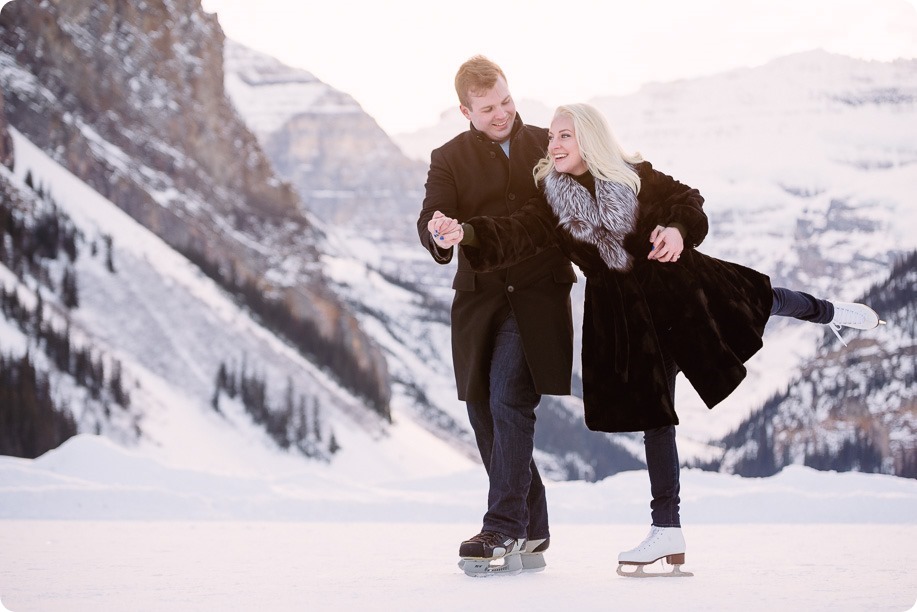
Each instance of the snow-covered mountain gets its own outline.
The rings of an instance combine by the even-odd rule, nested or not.
[[[635,94],[592,100],[606,115],[625,148],[642,152],[657,168],[702,191],[712,231],[700,249],[709,254],[747,265],[769,274],[774,283],[835,300],[856,301],[875,283],[885,281],[894,262],[916,247],[917,208],[912,205],[913,186],[917,184],[917,148],[911,135],[917,133],[917,61],[871,62],[815,51],[781,58],[758,68],[737,70],[705,78],[648,85]],[[681,418],[680,443],[685,456],[704,460],[721,456],[722,448],[704,443],[724,437],[776,393],[781,392],[814,356],[826,329],[775,319],[769,326],[764,349],[749,362],[749,376],[736,393],[710,412],[682,378],[676,394]],[[466,126],[454,108],[436,125],[394,139],[420,159]],[[546,114],[539,104],[519,102],[519,114],[536,124]],[[859,376],[881,375],[861,363]],[[847,336],[868,338],[871,334],[846,331]],[[911,434],[906,443],[912,448],[917,445]],[[912,384],[904,390],[914,396]]]
[[[11,303],[26,302],[31,310],[5,314],[0,350],[27,361],[36,378],[48,380],[50,401],[60,412],[72,414],[76,431],[103,434],[124,444],[140,445],[207,466],[265,464],[277,452],[292,462],[308,457],[330,461],[334,469],[384,478],[466,464],[476,455],[463,404],[455,400],[448,346],[447,299],[438,282],[413,288],[390,268],[407,260],[423,273],[419,253],[390,259],[383,244],[326,225],[303,210],[296,194],[269,172],[273,167],[233,112],[223,89],[209,90],[213,75],[222,76],[221,35],[193,1],[153,3],[139,13],[106,2],[62,7],[22,5],[4,13],[0,69],[10,130],[0,129],[4,145],[12,134],[10,166],[2,178],[5,192],[19,203],[12,212],[18,231],[37,236],[46,214],[75,235],[73,260],[45,257],[38,272],[9,268],[3,273]],[[55,338],[89,351],[103,372],[95,386],[128,387],[122,409],[96,390],[81,390],[69,361],[59,365],[47,339],[27,324],[29,316],[50,319]],[[557,478],[595,473],[562,439],[543,455],[547,470]],[[63,74],[59,61],[74,54],[85,59],[79,69],[101,73]],[[170,84],[176,70],[205,80]],[[141,102],[142,95],[163,100],[164,112]],[[172,33],[168,43],[152,44],[167,29]],[[368,460],[354,449],[373,448]],[[100,84],[92,91],[81,88],[89,80]],[[563,426],[583,427],[568,417]],[[103,374],[117,368],[116,380]]]
[[[890,323],[865,336],[855,338],[847,347],[839,346],[832,336],[826,336],[820,344],[816,355],[789,384],[786,390],[775,395],[721,442],[723,456],[705,467],[747,476],[768,476],[791,464],[802,464],[822,469],[889,473],[913,478],[917,477],[917,318],[917,250],[895,265],[889,278],[873,287],[863,300],[885,314]]]
[[[405,159],[347,95],[251,51],[228,47],[227,63],[237,62],[223,81],[223,32],[192,0],[163,0],[138,7],[84,0],[61,5],[20,5],[3,12],[0,71],[15,156],[0,180],[18,203],[15,221],[37,230],[48,211],[59,210],[64,226],[76,228],[77,257],[45,260],[36,272],[0,266],[5,285],[36,313],[39,299],[57,331],[67,330],[121,382],[131,397],[122,415],[75,383],[71,371],[57,366],[40,338],[11,314],[0,325],[0,354],[26,355],[49,377],[54,395],[73,411],[79,431],[100,433],[214,467],[227,460],[234,465],[301,462],[304,456],[331,461],[331,470],[387,478],[474,462],[475,451],[463,404],[455,398],[448,323],[452,266],[436,266],[416,241],[414,221],[422,195],[422,175],[382,176],[386,167],[401,168]],[[703,190],[713,228],[704,251],[761,269],[783,284],[850,301],[887,276],[892,260],[917,246],[908,198],[917,175],[913,145],[903,136],[915,127],[914,62],[868,63],[818,53],[792,57],[757,69],[647,88],[634,96],[595,102],[621,109],[611,116],[626,145],[632,140],[659,168]],[[713,460],[724,454],[717,441],[794,378],[816,351],[820,327],[777,323],[768,332],[766,349],[749,363],[750,377],[726,403],[708,412],[685,383],[679,385],[680,448],[686,460]],[[339,138],[376,159],[377,183],[404,190],[390,211],[380,194],[371,227],[312,216],[309,197],[325,190],[326,175],[282,147],[266,148],[269,141],[308,142],[328,120],[343,131]],[[579,398],[546,398],[539,410],[536,457],[550,477],[595,479],[642,465],[639,435],[605,436],[585,431]],[[325,151],[340,176],[356,176],[367,167],[366,158]],[[274,173],[290,162],[292,186]],[[66,287],[78,286],[78,305],[70,304]],[[10,155],[0,129],[0,160]],[[357,180],[345,199],[368,186]],[[580,307],[582,282],[573,300]],[[875,374],[860,364],[862,377]]]
[[[408,427],[392,428],[386,418],[366,409],[363,400],[344,389],[325,367],[302,356],[289,342],[265,327],[251,311],[189,261],[55,162],[13,129],[16,171],[0,168],[5,203],[14,201],[13,216],[22,226],[32,226],[43,214],[54,211],[64,227],[73,227],[76,247],[72,261],[62,250],[55,258],[44,257],[45,275],[37,265],[14,266],[11,257],[0,258],[0,287],[32,307],[42,295],[44,323],[67,333],[73,347],[88,347],[108,374],[116,362],[129,402],[119,406],[104,393],[97,399],[51,356],[48,344],[34,333],[30,319],[23,325],[4,308],[0,322],[0,354],[21,358],[26,352],[50,384],[50,395],[60,408],[72,414],[80,432],[100,433],[124,445],[144,448],[166,460],[213,470],[293,469],[308,457],[331,462],[343,472],[384,479],[403,474],[407,457],[422,474],[433,464],[442,469],[468,464],[466,458],[438,439]],[[296,408],[305,397],[308,423],[302,436],[297,431],[298,422],[287,422],[280,438],[268,423],[262,422],[242,393],[218,392],[217,379],[222,365],[237,372],[244,368],[259,382],[267,403],[281,413],[287,395],[292,395]],[[62,296],[60,279],[68,268],[73,272],[78,292],[78,306],[68,306]],[[374,448],[372,465],[352,460],[353,451]],[[105,237],[112,237],[111,256],[106,255]],[[340,450],[330,453],[332,436]],[[438,450],[426,458],[430,443]]]
[[[163,0],[141,4],[82,0],[61,4],[16,2],[4,8],[0,20],[0,81],[5,93],[5,111],[10,123],[57,162],[175,248],[195,261],[226,289],[241,294],[268,325],[308,352],[325,356],[338,381],[366,398],[368,407],[382,414],[388,413],[388,380],[383,356],[328,287],[318,262],[323,234],[314,220],[304,213],[295,190],[279,179],[251,131],[241,122],[225,94],[223,82],[223,35],[215,16],[204,13],[198,0]]]
[[[633,96],[595,100],[611,120],[625,146],[638,149],[659,168],[702,190],[712,231],[700,249],[715,256],[749,265],[770,275],[774,284],[787,286],[839,301],[879,300],[875,306],[892,327],[874,332],[845,331],[845,338],[863,342],[875,341],[874,350],[893,359],[907,360],[907,342],[914,343],[913,328],[894,311],[885,312],[877,295],[865,293],[874,285],[887,281],[894,265],[916,247],[917,207],[913,206],[913,186],[917,184],[917,145],[911,135],[917,132],[917,61],[871,62],[816,51],[780,58],[761,67],[692,80],[647,86]],[[868,405],[878,432],[891,424],[891,436],[900,438],[900,445],[876,441],[886,466],[917,450],[917,438],[906,420],[914,418],[915,381],[895,384],[879,359],[859,359],[856,344],[846,350],[827,329],[774,319],[769,326],[765,349],[750,364],[751,375],[740,390],[706,417],[698,400],[682,384],[682,404],[698,417],[686,426],[713,439],[736,429],[740,422],[790,385],[803,386],[825,365],[818,351],[836,352],[845,369],[843,376],[879,390]],[[834,433],[834,414],[817,409],[818,399],[805,405],[818,415],[807,438],[810,448],[834,457],[843,453]]]
[[[200,464],[254,467],[276,461],[277,452],[290,466],[308,457],[332,461],[336,469],[382,478],[468,462],[467,451],[404,423],[393,429],[389,381],[383,355],[329,285],[320,260],[324,236],[319,224],[303,212],[295,191],[277,178],[255,139],[235,114],[222,87],[222,31],[196,2],[166,1],[138,7],[100,1],[37,6],[25,2],[4,8],[0,22],[0,73],[4,102],[0,120],[0,157],[5,163],[0,180],[11,221],[0,244],[10,257],[0,265],[4,302],[0,341],[3,363],[29,375],[39,389],[9,389],[71,414],[78,432],[98,433]],[[30,256],[28,267],[15,264],[24,235],[28,241],[44,231],[46,217],[50,228],[66,227],[73,251]],[[90,355],[96,377],[87,388],[81,369],[49,343],[59,343]],[[128,389],[123,404],[116,404],[104,389],[112,385]],[[375,448],[373,462],[362,466],[353,449]],[[38,317],[48,325],[45,333],[32,322]]]
[[[275,59],[228,40],[225,46],[225,86],[230,98],[258,139],[280,175],[295,187],[307,209],[324,221],[340,225],[355,224],[361,231],[383,236],[410,230],[410,220],[422,195],[427,164],[406,158],[391,139],[352,97],[329,86],[306,71],[286,66]]]

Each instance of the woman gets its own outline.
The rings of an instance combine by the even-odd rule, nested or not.
[[[747,267],[709,257],[695,250],[708,231],[701,193],[654,169],[649,162],[623,152],[601,114],[590,105],[576,104],[557,108],[549,133],[548,155],[533,169],[549,206],[535,199],[510,217],[474,217],[463,223],[444,217],[431,221],[430,231],[436,237],[459,231],[464,252],[473,268],[484,271],[500,268],[557,243],[586,276],[582,350],[583,394],[586,424],[592,430],[611,432],[643,431],[651,494],[652,529],[646,539],[634,549],[619,554],[618,573],[643,575],[642,566],[664,558],[675,567],[670,574],[684,575],[685,545],[679,517],[679,466],[675,437],[674,381],[681,370],[710,408],[726,398],[747,374],[743,364],[762,346],[762,336],[767,319],[774,314],[829,325],[836,331],[842,326],[868,330],[880,324],[877,314],[862,304],[834,303],[784,288],[772,288],[768,277]],[[624,564],[640,566],[635,572],[621,572]]]

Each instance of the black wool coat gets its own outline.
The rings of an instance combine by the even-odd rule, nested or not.
[[[496,331],[511,311],[517,320],[526,358],[536,389],[540,394],[565,395],[570,393],[573,350],[573,332],[570,291],[577,278],[570,262],[556,245],[550,245],[491,271],[474,271],[460,247],[457,267],[452,286],[455,291],[451,314],[452,353],[459,400],[480,401],[489,399],[489,369]],[[417,223],[419,239],[439,264],[451,262],[455,248],[441,249],[434,245],[426,225],[436,210],[461,222],[476,216],[503,216],[513,214],[539,193],[531,175],[534,165],[546,152],[548,130],[524,124],[517,114],[510,140],[510,155],[472,126],[464,132],[432,152],[424,202]],[[549,214],[546,203],[540,198],[532,205]]]
[[[762,346],[762,337],[773,299],[769,278],[751,269],[705,255],[695,249],[705,237],[708,229],[701,193],[654,169],[648,161],[634,166],[641,180],[632,220],[595,222],[594,212],[619,210],[621,205],[609,192],[611,183],[596,180],[597,199],[572,177],[555,173],[546,180],[545,196],[551,208],[528,207],[511,217],[470,219],[480,246],[466,249],[471,266],[480,270],[495,269],[505,262],[537,252],[549,245],[559,245],[586,277],[582,356],[585,417],[589,429],[608,432],[638,431],[678,423],[664,365],[664,354],[670,355],[710,409],[728,396],[747,374],[743,364]],[[657,225],[678,227],[684,235],[685,248],[677,262],[663,263],[647,259],[651,245],[648,237]],[[616,239],[628,254],[625,269],[610,268],[596,244],[584,239],[580,229],[590,226],[606,241]]]

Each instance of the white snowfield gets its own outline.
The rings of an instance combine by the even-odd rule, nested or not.
[[[648,483],[645,471],[625,472],[598,482],[549,482],[552,539],[545,572],[509,577],[469,578],[456,566],[458,543],[478,530],[486,488],[483,469],[477,468],[388,482],[344,477],[332,467],[316,464],[290,469],[291,463],[262,461],[263,471],[217,471],[166,460],[149,449],[126,449],[102,437],[81,434],[35,460],[0,457],[0,601],[12,612],[106,610],[463,610],[504,606],[534,610],[910,610],[917,601],[917,520],[917,481],[881,475],[821,472],[794,466],[771,478],[751,479],[693,470],[683,472],[682,506],[689,578],[640,580],[615,576],[617,553],[638,543],[648,530]]]

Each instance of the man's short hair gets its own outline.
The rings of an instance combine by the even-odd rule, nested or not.
[[[506,80],[505,75],[499,66],[487,58],[481,55],[476,55],[469,59],[460,66],[455,78],[455,88],[461,105],[471,109],[470,94],[484,93],[494,87],[499,76]]]

